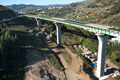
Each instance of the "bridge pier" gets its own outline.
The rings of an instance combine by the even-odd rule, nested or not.
[[[40,20],[41,22],[41,20],[36,18],[37,25],[40,29],[41,27]]]
[[[61,45],[61,23],[58,23],[54,22],[55,26],[56,26],[57,36],[57,44],[60,45]]]
[[[100,77],[104,76],[105,60],[106,52],[106,47],[107,43],[108,35],[102,34],[97,34],[97,35],[99,42],[98,52],[97,65],[97,76],[100,80]]]

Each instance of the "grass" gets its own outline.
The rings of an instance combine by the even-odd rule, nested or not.
[[[60,63],[58,59],[53,53],[51,50],[45,47],[42,47],[42,48],[38,50],[44,55],[46,55],[49,60],[50,64],[56,68],[57,70],[61,70],[62,72],[63,68]]]
[[[27,64],[27,60],[25,56],[26,56],[26,52],[25,51],[29,49],[29,50],[33,49],[37,49],[37,47],[40,51],[42,53],[48,57],[50,64],[51,65],[55,67],[55,68],[59,70],[63,70],[63,66],[60,63],[60,62],[54,53],[49,49],[43,46],[45,45],[42,43],[42,39],[44,39],[39,36],[38,37],[34,35],[31,35],[28,31],[32,29],[39,30],[34,27],[35,25],[36,27],[36,23],[33,22],[35,21],[30,19],[32,18],[20,18],[15,20],[4,22],[5,23],[8,25],[7,28],[8,29],[9,29],[11,34],[13,35],[17,35],[17,36],[19,40],[19,42],[17,43],[19,43],[21,47],[21,51],[20,54],[19,54],[15,57],[9,60],[10,61],[6,63],[8,63],[7,68],[1,71],[0,72],[0,80],[23,80],[25,76],[25,68]],[[25,22],[25,26],[24,24]],[[29,21],[26,21],[27,20]]]
[[[51,66],[52,65],[55,69],[63,71],[64,68],[63,67],[62,63],[61,63],[59,58],[56,53],[55,53],[51,50],[46,47],[44,43],[46,41],[44,35],[42,35],[42,39],[41,48],[39,48],[39,51],[43,54],[41,55],[46,55],[49,60]],[[49,35],[49,31],[47,30],[46,31]]]
[[[99,9],[95,8],[87,8],[82,11],[84,12],[93,12]]]
[[[71,65],[72,61],[71,55],[68,53],[62,53],[63,57],[68,64],[69,65]]]
[[[7,7],[0,5],[0,10],[7,9],[9,9]]]
[[[81,53],[83,53],[83,52],[79,47],[79,50],[74,49],[73,46],[70,46],[70,47],[77,55],[82,57]]]
[[[24,31],[28,29],[23,25],[18,25],[20,26],[16,25],[11,26],[9,28],[10,30],[19,31]]]
[[[110,17],[106,18],[102,20],[100,20],[102,21],[98,23],[103,23],[107,21],[107,22],[111,20],[114,20],[112,19],[120,16],[120,13],[119,13],[115,15],[113,15]]]
[[[18,54],[14,57],[7,61],[7,65],[5,69],[2,71],[0,71],[0,80],[23,80],[25,75],[25,67],[27,64],[27,59],[25,58],[26,54],[25,53],[26,47],[22,47],[23,46],[32,45],[29,43],[33,43],[30,41],[34,40],[31,38],[30,37],[28,33],[21,30],[19,31],[13,31],[11,27],[10,30],[11,28],[11,34],[13,35],[17,35],[17,36],[19,40],[18,44],[19,42],[21,46],[21,48],[20,53]],[[28,39],[30,38],[30,40]]]
[[[1,5],[0,6],[0,21],[3,21],[4,18],[11,18],[11,16],[15,17],[16,16],[15,12],[9,9],[8,8]]]
[[[117,79],[120,80],[120,76],[117,76]]]
[[[32,29],[33,29],[36,25],[37,27],[35,19],[26,17],[20,17],[22,18],[17,18],[9,21],[3,22],[5,23],[9,26],[12,25],[10,26],[23,25],[27,28]]]
[[[73,34],[69,33],[64,32],[66,33],[62,34],[62,41],[69,45],[71,45],[76,44],[81,42],[79,41],[73,37]]]
[[[95,6],[95,1],[99,1],[97,0],[89,0],[85,2],[82,2],[82,4],[80,3],[76,3],[77,7],[76,6],[75,12],[73,12],[66,14],[66,17],[72,19],[76,19],[74,20],[81,21],[79,20],[84,21],[90,22],[103,24],[116,27],[119,27],[119,21],[118,20],[114,20],[114,18],[116,18],[120,16],[120,13],[108,16],[107,15],[106,13],[110,14],[110,11],[112,10],[107,10],[105,9],[110,7],[110,5],[107,5],[103,7],[95,8],[88,8],[87,5],[94,4]],[[99,13],[100,13],[100,15],[94,16],[93,15],[98,13]],[[87,15],[88,17],[86,20]],[[108,18],[103,18],[106,17]]]
[[[79,48],[76,49],[74,48],[73,47],[74,44],[79,44],[79,40],[75,39],[74,35],[69,32],[65,32],[67,33],[62,34],[62,37],[65,43],[67,43],[67,44],[71,50],[75,52],[79,57],[80,55],[80,57],[83,61],[83,70],[84,72],[89,74],[92,79],[93,77],[93,80],[98,80],[92,75],[94,74],[91,74],[93,69],[93,65],[92,67],[90,60],[87,59],[83,57],[81,53],[83,53],[83,51]],[[73,35],[73,36],[72,37],[72,35]],[[68,38],[68,36],[69,36],[69,37]],[[87,47],[87,46],[86,45],[86,47]]]
[[[100,12],[104,13],[108,13],[110,11],[106,11],[106,10],[105,6],[104,8],[98,8],[100,9],[96,8],[92,8],[96,10],[92,13],[94,14],[95,13],[102,13]]]
[[[26,52],[24,52],[28,49],[34,49],[39,46],[41,45],[39,44],[40,42],[41,41],[39,37],[37,37],[34,35],[30,35],[30,33],[25,30],[30,30],[31,28],[32,27],[28,27],[30,24],[27,26],[21,25],[16,25],[19,24],[16,20],[15,25],[11,24],[15,22],[14,21],[10,21],[8,22],[6,23],[10,25],[6,27],[11,31],[9,32],[13,35],[17,35],[19,41],[18,42],[20,45],[21,49],[19,54],[9,60],[8,61],[5,69],[1,71],[0,72],[0,80],[23,80],[25,76],[25,68],[27,64],[27,60],[25,56],[26,56]],[[37,43],[38,41],[39,43]]]
[[[2,71],[0,71],[0,80],[23,80],[25,73],[25,67],[24,69],[25,65],[26,67],[27,61],[25,57],[26,53],[25,55],[23,52],[21,53],[15,57],[13,58],[8,62],[7,61],[8,65],[7,63],[8,67],[8,68]]]

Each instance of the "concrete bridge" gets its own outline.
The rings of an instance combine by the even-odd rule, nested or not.
[[[91,23],[81,22],[69,20],[58,18],[52,17],[42,16],[30,15],[26,15],[26,17],[31,17],[36,19],[38,27],[40,28],[41,26],[40,21],[42,20],[46,20],[51,21],[56,25],[57,35],[57,44],[60,45],[61,45],[61,24],[64,24],[76,27],[82,28],[89,31],[94,32],[97,36],[99,41],[98,54],[97,70],[97,75],[96,75],[100,80],[100,77],[104,76],[105,59],[106,52],[106,48],[107,40],[109,36],[109,35],[117,37],[120,37],[120,29],[115,28],[113,27],[101,25]]]

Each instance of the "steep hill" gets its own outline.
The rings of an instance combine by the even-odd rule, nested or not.
[[[16,16],[15,12],[4,6],[0,5],[0,21],[4,19],[4,18],[8,18],[15,17]]]
[[[70,19],[78,21],[82,21],[89,22],[93,23],[102,24],[118,27],[120,27],[119,24],[120,26],[120,0],[86,0],[88,1],[78,2],[74,3],[63,6],[63,8],[55,8],[47,9],[43,9],[39,12],[38,13],[38,14],[42,13],[41,14],[55,17],[59,17],[63,18]]]
[[[20,4],[16,5],[18,4],[12,4],[14,5],[5,6],[13,10],[15,10],[19,12],[32,11],[41,10],[39,9],[45,8],[54,7],[64,5],[62,4],[47,5],[32,5]]]
[[[59,7],[48,9],[43,9],[39,12],[43,13],[44,11],[45,15],[57,17],[66,17],[67,14],[76,13],[77,13],[77,11],[87,6],[88,5],[96,3],[96,0],[89,0],[87,1],[79,2],[73,3],[66,5],[65,4],[62,8],[60,7],[59,9]],[[73,15],[72,17],[74,17]]]

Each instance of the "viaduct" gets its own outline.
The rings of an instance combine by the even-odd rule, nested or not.
[[[55,24],[57,33],[57,44],[60,45],[61,45],[61,24],[71,25],[72,26],[82,28],[89,31],[94,32],[97,36],[99,41],[98,52],[98,57],[97,61],[98,59],[97,66],[97,75],[96,75],[100,80],[100,77],[104,76],[105,59],[106,51],[106,46],[109,35],[110,36],[120,37],[120,29],[115,28],[113,27],[101,25],[91,23],[81,22],[69,20],[58,18],[52,17],[42,16],[30,15],[26,15],[26,17],[28,17],[35,18],[37,22],[37,25],[40,29],[41,25],[41,23],[40,25],[41,20],[46,20],[51,21]]]

